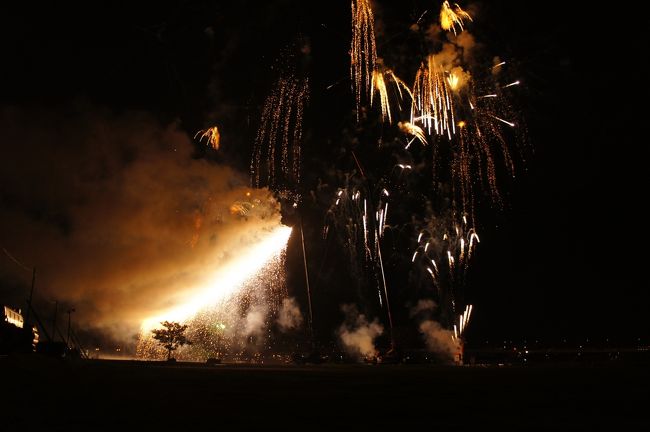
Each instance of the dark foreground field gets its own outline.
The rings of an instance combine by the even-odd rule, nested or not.
[[[32,430],[56,431],[61,430],[213,430],[217,431],[262,430],[308,431],[405,430],[447,431],[462,430],[624,430],[650,430],[650,368],[643,364],[525,366],[503,367],[448,367],[428,365],[328,365],[278,366],[177,364],[90,360],[73,362],[51,359],[0,357],[1,403],[1,431]]]

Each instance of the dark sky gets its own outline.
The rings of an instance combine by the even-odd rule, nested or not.
[[[648,295],[641,278],[641,254],[634,248],[644,244],[644,215],[641,209],[641,176],[631,163],[642,146],[629,125],[627,101],[636,84],[622,89],[618,78],[629,71],[626,59],[637,56],[633,34],[611,30],[606,17],[582,17],[574,4],[567,9],[547,2],[483,2],[470,30],[486,51],[511,62],[522,84],[514,103],[527,123],[527,140],[534,150],[518,168],[516,181],[504,183],[505,209],[480,209],[481,244],[469,278],[466,295],[477,306],[470,338],[562,337],[606,337],[631,338],[648,336]],[[197,144],[193,157],[228,164],[246,173],[262,104],[281,62],[282,52],[300,37],[312,47],[302,68],[309,73],[313,92],[305,124],[304,165],[318,167],[344,163],[331,146],[353,127],[353,98],[349,88],[349,1],[312,3],[288,1],[258,2],[184,1],[168,2],[112,2],[10,6],[0,14],[2,65],[0,72],[0,103],[3,109],[11,107],[40,121],[22,124],[31,136],[57,129],[49,122],[76,121],[80,110],[105,111],[116,117],[130,111],[145,111],[162,124],[175,120],[188,135],[215,122],[222,131],[222,149],[217,154]],[[412,0],[395,4],[377,0],[376,14],[382,25],[378,37],[378,55],[394,59],[410,48],[408,25],[435,2]],[[315,243],[307,248],[311,256],[318,256],[323,246],[317,242],[324,218],[314,210],[304,212],[306,231]],[[339,316],[333,294],[322,287],[332,281],[316,282],[317,314]],[[4,161],[13,159],[21,142],[5,140],[1,143]],[[0,205],[10,206],[14,185],[0,184]],[[414,70],[407,65],[393,66],[410,83]],[[303,190],[314,189],[319,177],[306,175]],[[14,299],[17,288],[6,282],[1,294]],[[61,146],[60,137],[45,136],[49,146]],[[296,296],[304,301],[302,290],[297,288]],[[42,158],[35,148],[33,159]],[[57,165],[56,154],[49,163]],[[303,276],[289,276],[290,282]]]

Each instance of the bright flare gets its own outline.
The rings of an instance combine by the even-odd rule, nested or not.
[[[272,231],[263,239],[246,251],[242,251],[235,259],[227,265],[217,269],[210,279],[204,285],[197,287],[185,302],[166,311],[156,316],[143,320],[141,327],[142,333],[147,333],[161,322],[166,320],[171,321],[183,322],[190,319],[200,311],[235,294],[250,277],[254,275],[270,261],[283,252],[286,247],[292,228],[281,226]]]

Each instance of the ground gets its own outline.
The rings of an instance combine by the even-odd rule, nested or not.
[[[595,365],[565,364],[530,366],[471,366],[335,364],[313,365],[215,365],[154,362],[44,359],[33,357],[0,357],[0,375],[2,379],[2,430],[172,430],[247,430],[263,428],[267,430],[406,430],[410,428],[432,431],[481,430],[600,430],[607,425],[619,431],[625,426],[645,431],[650,424],[646,405],[650,397],[650,368],[641,363],[628,364],[616,363]]]

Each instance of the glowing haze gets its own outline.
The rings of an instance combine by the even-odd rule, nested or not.
[[[53,304],[54,300],[75,307],[74,322],[79,328],[91,329],[125,342],[139,332],[142,324],[148,325],[158,318],[181,319],[209,301],[215,301],[234,292],[240,284],[285,245],[291,229],[281,226],[279,205],[268,190],[247,188],[248,178],[225,165],[194,158],[191,138],[173,123],[164,125],[144,113],[116,114],[83,104],[41,110],[6,108],[0,111],[0,141],[13,148],[13,158],[0,158],[0,185],[4,203],[0,209],[2,246],[27,265],[37,267],[36,298]],[[25,270],[6,259],[0,261],[0,279],[25,288],[16,301],[24,301],[30,278],[25,277]]]

